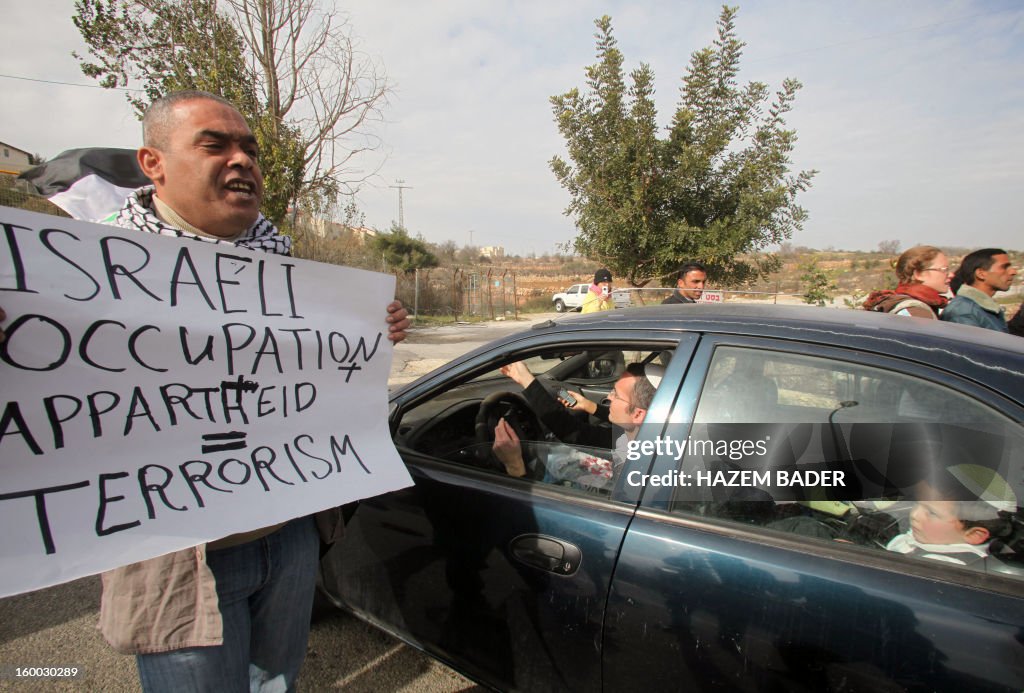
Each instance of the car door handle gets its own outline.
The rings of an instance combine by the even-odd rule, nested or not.
[[[510,544],[510,550],[513,557],[522,563],[564,576],[571,575],[577,571],[581,563],[582,557],[580,549],[573,544],[548,536],[533,534],[525,534],[515,538]]]

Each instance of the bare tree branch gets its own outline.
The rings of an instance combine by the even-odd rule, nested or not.
[[[313,0],[228,0],[244,40],[253,56],[267,110],[274,127],[287,124],[298,128],[305,168],[303,193],[331,187],[353,190],[371,174],[358,172],[354,164],[358,155],[379,148],[379,140],[374,136],[373,125],[381,119],[391,91],[382,67],[370,56],[357,50],[348,19],[334,8],[320,12]]]

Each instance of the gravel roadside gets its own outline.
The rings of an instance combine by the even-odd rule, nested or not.
[[[92,576],[51,588],[0,600],[0,668],[5,673],[0,685],[0,691],[102,691],[106,693],[134,693],[140,690],[134,658],[117,654],[105,642],[96,629],[100,590],[99,577]],[[358,692],[399,691],[414,693],[467,691],[475,688],[474,684],[414,649],[345,613],[333,612],[315,619],[311,632],[306,661],[297,683],[299,690],[312,691],[341,690]],[[16,667],[77,667],[82,673],[74,679],[12,679],[11,668]]]

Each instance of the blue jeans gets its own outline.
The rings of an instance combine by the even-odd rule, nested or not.
[[[319,538],[312,516],[293,520],[271,535],[238,546],[207,552],[207,563],[214,575],[223,625],[223,644],[219,646],[187,648],[168,652],[136,656],[142,689],[148,692],[208,691],[229,692],[260,691],[266,693],[292,691],[306,652],[319,553]]]

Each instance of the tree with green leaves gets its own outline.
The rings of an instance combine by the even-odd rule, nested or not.
[[[230,20],[218,13],[216,0],[194,0],[188,3],[168,0],[77,0],[72,21],[81,34],[95,63],[74,52],[84,75],[95,78],[103,88],[126,88],[136,82],[142,89],[126,92],[126,98],[140,117],[152,101],[169,92],[184,89],[200,89],[221,95],[236,105],[248,120],[257,114],[255,74],[247,67],[242,39]]]
[[[549,164],[571,199],[565,214],[574,217],[579,233],[573,244],[576,251],[609,268],[633,286],[642,286],[654,279],[668,277],[689,259],[704,262],[714,283],[735,284],[765,276],[781,266],[777,257],[762,251],[791,237],[808,216],[795,200],[798,193],[807,189],[816,171],[790,172],[796,132],[786,128],[784,116],[791,108],[800,82],[787,78],[771,101],[768,86],[758,81],[742,86],[737,81],[743,44],[735,35],[736,8],[722,7],[715,44],[694,53],[684,77],[680,100],[666,137],[660,138],[654,99],[654,74],[646,63],[631,72],[628,87],[610,16],[596,20],[597,62],[586,69],[588,92],[573,89],[551,99],[557,125],[566,143],[569,161],[555,155]]]
[[[376,236],[374,243],[375,250],[383,259],[387,269],[391,271],[400,271],[409,275],[417,269],[427,269],[439,266],[439,260],[430,250],[424,240],[410,236],[407,230],[393,223],[389,232]]]
[[[266,188],[263,213],[277,223],[285,222],[288,207],[310,209],[330,207],[340,193],[352,193],[367,176],[355,166],[356,156],[376,145],[369,125],[378,119],[390,89],[378,64],[357,52],[346,24],[332,11],[320,12],[314,0],[229,0],[230,15],[219,12],[217,0],[76,0],[73,20],[89,49],[90,58],[75,55],[84,73],[108,88],[126,88],[139,83],[141,90],[127,96],[140,118],[148,104],[163,94],[182,89],[199,89],[219,94],[238,106],[259,141]]]
[[[808,304],[823,307],[830,302],[839,288],[835,280],[835,272],[821,267],[816,259],[812,258],[807,262],[799,266],[802,273],[800,280],[804,287],[803,301]]]

